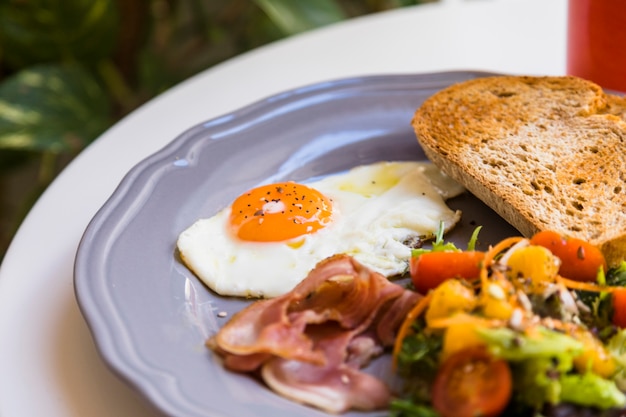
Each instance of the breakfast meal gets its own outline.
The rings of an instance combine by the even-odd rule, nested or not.
[[[626,253],[626,98],[605,93],[596,84],[574,77],[496,76],[476,79],[448,87],[428,98],[415,113],[412,123],[419,142],[428,158],[526,236],[548,229],[588,241],[601,249],[610,265],[618,264]]]
[[[461,214],[446,205],[445,200],[460,194],[464,189],[428,162],[380,162],[354,168],[348,172],[334,175],[306,184],[288,182],[260,186],[241,195],[227,208],[210,218],[199,220],[180,234],[177,244],[181,259],[208,287],[221,295],[266,298],[276,297],[293,289],[317,263],[330,256],[341,253],[350,254],[361,263],[388,277],[402,274],[407,271],[412,246],[433,237],[442,220],[448,230],[459,221]]]
[[[246,192],[213,217],[199,220],[180,235],[177,244],[182,261],[210,288],[222,296],[260,297],[232,316],[206,343],[229,371],[251,374],[281,396],[333,414],[354,410],[387,410],[392,417],[626,416],[626,99],[603,91],[593,83],[573,77],[499,76],[480,78],[453,85],[429,97],[415,113],[411,123],[429,162],[379,162],[303,184],[291,182],[263,185]],[[461,213],[447,207],[446,200],[459,194],[467,189],[519,230],[520,234],[493,243],[484,250],[477,250],[481,225],[476,228],[464,250],[443,238],[460,220]],[[386,352],[392,352],[388,379],[368,372],[367,365]]]
[[[287,398],[334,414],[353,409],[368,411],[390,409],[393,417],[552,416],[566,415],[611,416],[626,407],[626,312],[626,261],[611,269],[598,248],[585,241],[543,230],[530,238],[518,236],[505,239],[484,251],[476,251],[477,232],[473,235],[466,251],[444,242],[442,227],[430,249],[413,249],[410,268],[411,288],[395,284],[346,255],[337,255],[323,261],[291,292],[276,298],[256,301],[235,315],[206,345],[221,356],[226,369],[258,375],[268,387]],[[384,381],[362,370],[371,360],[393,345],[393,367],[405,384],[393,391]],[[576,409],[576,414],[559,414]]]

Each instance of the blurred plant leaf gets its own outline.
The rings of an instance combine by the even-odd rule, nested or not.
[[[286,35],[291,35],[311,29],[340,21],[346,18],[345,14],[336,2],[332,0],[310,0],[306,1],[302,0],[297,1],[291,0],[253,0]]]
[[[8,78],[0,86],[0,149],[25,150],[58,153],[65,152],[76,153],[82,149],[110,125],[110,105],[108,97],[89,73],[79,66],[42,65],[23,70]]]
[[[71,61],[94,62],[110,55],[115,45],[119,19],[115,0],[28,0],[1,0],[0,5],[0,39],[2,43],[3,58],[8,66],[17,69],[34,64],[56,61],[65,62]]]
[[[1,149],[0,150],[0,175],[4,174],[5,171],[9,171],[23,164],[32,159],[33,155],[29,152]]]

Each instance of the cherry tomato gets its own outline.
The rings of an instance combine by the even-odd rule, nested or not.
[[[410,272],[413,283],[417,291],[424,294],[440,285],[444,281],[451,278],[461,278],[469,280],[478,278],[480,271],[480,266],[484,256],[484,252],[474,251],[453,252],[451,251],[441,251],[437,252],[427,252],[415,257],[411,258],[410,265]]]
[[[506,361],[494,357],[483,347],[465,348],[453,354],[444,361],[437,374],[433,386],[433,406],[441,417],[494,417],[500,415],[507,405],[511,397],[512,389],[512,378],[510,368]]]
[[[613,324],[621,328],[626,328],[626,287],[617,289],[612,292],[612,301],[613,313],[612,320]]]
[[[542,246],[548,249],[561,260],[561,265],[559,270],[559,274],[566,278],[579,281],[596,281],[598,271],[601,266],[606,272],[606,262],[602,253],[598,248],[583,240],[575,238],[570,238],[553,231],[540,231],[531,238],[530,244]]]

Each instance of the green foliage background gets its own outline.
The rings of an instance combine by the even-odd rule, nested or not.
[[[233,56],[287,36],[357,16],[437,0],[0,0],[0,261],[19,224],[36,199],[68,162],[108,127],[146,101],[194,74]]]

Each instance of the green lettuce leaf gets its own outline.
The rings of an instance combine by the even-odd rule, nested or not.
[[[528,405],[537,410],[541,409],[545,403],[556,404],[560,401],[561,395],[561,390],[560,377],[562,372],[559,368],[560,363],[553,361],[551,358],[545,357],[526,360],[514,365],[513,370],[515,390],[515,400],[520,403]]]
[[[544,327],[538,327],[536,331],[537,337],[530,337],[508,328],[478,329],[479,334],[487,343],[488,347],[493,354],[510,362],[513,374],[515,390],[515,401],[530,406],[539,411],[545,403],[556,404],[560,402],[562,394],[561,377],[572,370],[574,357],[583,350],[583,344],[568,335],[551,330]]]
[[[482,338],[486,341],[490,350],[495,356],[503,358],[510,361],[520,361],[528,359],[541,358],[550,358],[557,359],[564,366],[571,367],[573,358],[583,350],[583,344],[570,336],[565,334],[542,327],[538,327],[536,330],[538,337],[529,337],[525,336],[520,333],[508,328],[486,328],[477,330]]]
[[[479,332],[493,354],[511,362],[516,386],[516,400],[540,410],[544,403],[557,404],[563,402],[604,409],[626,406],[626,397],[619,389],[616,381],[603,378],[593,373],[578,374],[573,372],[573,359],[583,350],[583,344],[570,336],[565,334],[542,327],[537,327],[537,337],[528,337],[508,328],[481,329]],[[626,363],[626,332],[622,331],[612,338],[607,347],[620,362]]]
[[[626,405],[626,396],[619,390],[614,381],[605,379],[593,373],[589,372],[582,375],[578,374],[573,374],[563,375],[560,379],[561,390],[560,401],[565,402],[603,409],[622,407]]]

